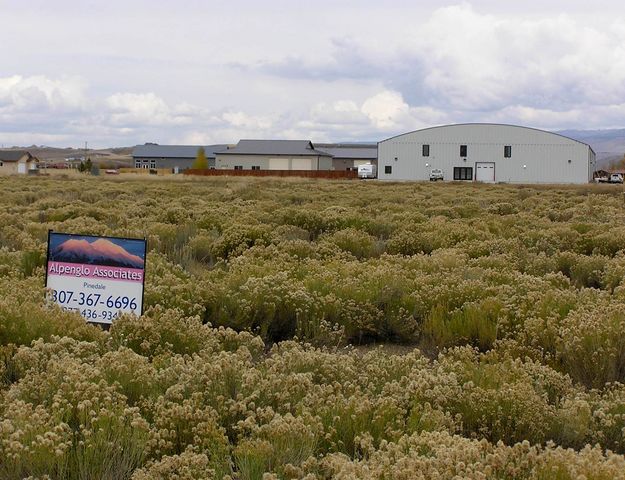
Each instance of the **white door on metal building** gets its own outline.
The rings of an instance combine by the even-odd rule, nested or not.
[[[294,158],[291,160],[292,166],[292,170],[312,170],[312,161],[311,159],[303,158]]]
[[[495,182],[495,163],[488,163],[482,162],[480,163],[476,163],[476,173],[475,180],[479,182]]]
[[[270,158],[269,161],[269,170],[289,170],[289,159],[287,158]]]

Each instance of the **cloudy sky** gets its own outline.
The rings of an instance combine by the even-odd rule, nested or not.
[[[57,146],[123,146],[146,142],[202,144],[235,142],[241,138],[304,138],[316,141],[373,141],[426,126],[464,122],[494,122],[519,124],[548,129],[625,128],[625,8],[621,0],[526,0],[522,2],[499,0],[440,1],[374,0],[263,0],[176,0],[0,0],[0,145],[42,144]]]

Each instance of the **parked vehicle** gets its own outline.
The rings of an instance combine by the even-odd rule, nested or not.
[[[364,164],[358,166],[358,177],[362,179],[366,179],[377,178],[377,166],[372,164]]]
[[[624,182],[623,175],[619,173],[613,173],[606,177],[602,177],[596,178],[595,182],[602,183],[619,184],[623,184]]]
[[[442,170],[440,169],[432,169],[430,173],[430,181],[436,181],[440,180],[443,181],[444,179],[444,175]]]

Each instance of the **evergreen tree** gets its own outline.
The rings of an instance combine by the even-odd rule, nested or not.
[[[197,153],[196,158],[192,166],[192,169],[208,169],[208,161],[206,157],[205,151],[203,147],[199,147]]]

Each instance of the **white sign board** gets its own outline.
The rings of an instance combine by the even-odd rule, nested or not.
[[[110,324],[121,312],[142,315],[146,248],[146,240],[111,237],[102,237],[49,232],[46,274],[46,286],[49,290],[49,298],[64,309],[79,311],[88,322]]]

